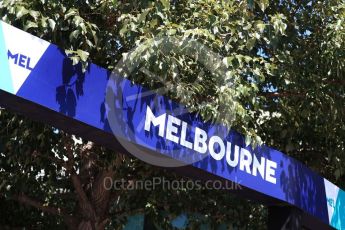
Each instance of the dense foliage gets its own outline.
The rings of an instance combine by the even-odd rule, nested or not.
[[[141,43],[148,44],[139,66],[130,76],[132,80],[143,84],[153,89],[163,87],[169,96],[187,105],[191,110],[199,112],[205,119],[226,124],[246,135],[248,143],[257,144],[265,143],[300,160],[327,178],[341,186],[345,186],[344,143],[345,136],[344,109],[344,75],[345,2],[341,0],[309,1],[221,0],[159,0],[155,1],[139,0],[129,1],[107,0],[91,1],[2,0],[0,4],[0,15],[3,20],[66,49],[75,63],[81,62],[85,68],[88,60],[112,70],[123,56]],[[7,225],[12,224],[35,227],[63,225],[88,229],[93,225],[99,230],[108,225],[121,229],[126,217],[134,213],[146,213],[153,222],[166,228],[173,217],[182,213],[199,213],[212,224],[224,222],[238,226],[258,229],[264,225],[262,207],[237,200],[223,191],[135,191],[129,193],[125,191],[110,192],[101,189],[100,182],[105,177],[138,179],[164,175],[168,178],[181,178],[172,174],[110,151],[86,141],[76,142],[74,137],[54,128],[37,123],[2,109],[0,113],[0,181],[1,207],[6,207],[6,213],[0,221]],[[192,57],[174,52],[158,53],[153,40],[172,35],[180,40],[194,40],[220,55],[226,70],[223,75],[217,76]],[[144,73],[143,68],[162,78],[160,80]],[[13,217],[24,217],[14,222]],[[35,208],[29,210],[24,204]]]

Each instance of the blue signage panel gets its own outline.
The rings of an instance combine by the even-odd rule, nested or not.
[[[73,66],[71,61],[66,57],[65,52],[56,46],[0,21],[0,91],[15,96],[19,99],[31,102],[46,108],[49,113],[60,114],[73,121],[77,121],[104,133],[113,134],[121,140],[185,163],[206,173],[235,182],[264,195],[290,204],[299,208],[309,215],[322,222],[337,229],[345,229],[345,192],[327,180],[315,173],[299,162],[268,146],[263,146],[253,149],[245,144],[244,136],[233,130],[229,130],[223,126],[205,122],[196,114],[187,112],[187,108],[162,95],[149,93],[144,87],[132,83],[121,76],[117,76],[109,83],[111,76],[110,72],[91,63],[84,74],[80,65]],[[11,102],[0,98],[1,105],[10,107]],[[110,106],[108,97],[111,92]]]

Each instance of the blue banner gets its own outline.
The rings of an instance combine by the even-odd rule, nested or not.
[[[56,46],[0,21],[0,90],[42,106],[48,109],[85,124],[103,132],[112,134],[127,143],[132,143],[145,149],[151,150],[169,158],[188,164],[205,172],[240,184],[267,196],[277,199],[297,207],[319,220],[337,229],[345,229],[345,192],[333,184],[312,171],[301,163],[274,149],[267,146],[261,146],[255,149],[246,146],[244,137],[235,131],[222,126],[204,122],[196,113],[189,113],[186,107],[158,94],[153,94],[143,87],[132,83],[128,80],[120,76],[113,77],[110,72],[91,63],[84,74],[80,65],[74,66],[66,56],[65,52]]]

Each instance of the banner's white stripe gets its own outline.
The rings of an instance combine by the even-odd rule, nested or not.
[[[1,21],[0,24],[0,89],[1,89],[10,93],[14,93],[12,80],[10,71],[9,66],[7,54],[7,49],[5,44],[4,35],[2,27],[3,23]]]
[[[9,56],[8,57],[9,65],[12,78],[13,89],[13,93],[16,94],[40,59],[48,47],[50,43],[25,32],[7,24],[1,21],[5,44],[6,52]]]
[[[326,194],[328,211],[329,221],[331,224],[332,219],[335,209],[336,204],[339,191],[339,187],[338,187],[326,179],[324,179]]]

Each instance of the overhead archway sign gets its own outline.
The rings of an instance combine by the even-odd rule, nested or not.
[[[254,148],[246,146],[244,137],[235,131],[222,126],[205,122],[196,114],[186,112],[186,107],[173,101],[162,95],[145,94],[148,90],[141,86],[132,83],[124,77],[119,76],[109,85],[110,72],[91,63],[84,74],[79,66],[73,66],[65,52],[56,46],[0,21],[0,105],[30,117],[50,124],[56,127],[81,136],[113,149],[126,152],[128,149],[122,143],[128,143],[143,154],[154,154],[183,162],[187,165],[176,170],[189,176],[204,178],[220,178],[225,181],[237,182],[246,189],[240,192],[247,198],[256,199],[268,204],[284,204],[293,206],[301,210],[306,218],[305,226],[315,229],[345,229],[345,192],[301,163],[277,150],[266,146]],[[106,96],[110,89],[114,96],[109,107]],[[115,116],[117,121],[114,128],[109,123],[109,116]]]

